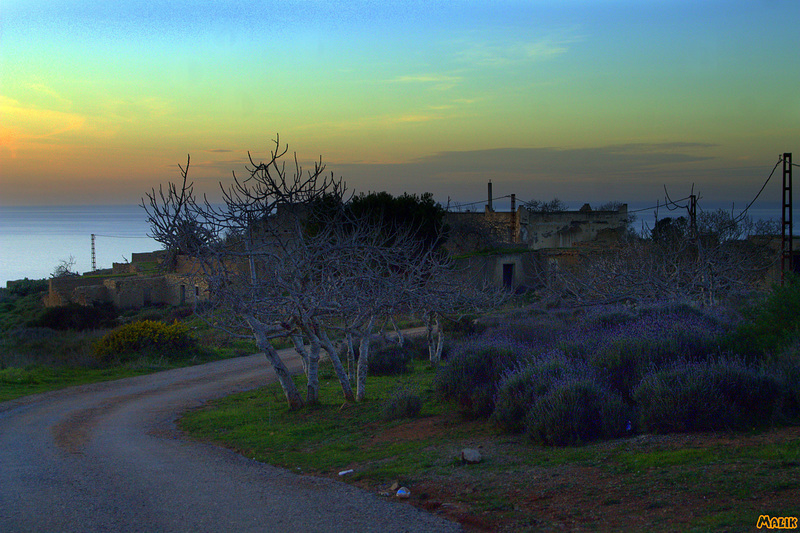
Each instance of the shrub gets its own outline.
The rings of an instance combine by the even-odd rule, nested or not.
[[[474,315],[467,315],[455,320],[444,320],[443,323],[444,331],[449,335],[460,337],[478,334],[482,333],[486,329],[486,325],[478,321],[478,317]]]
[[[554,383],[569,377],[588,377],[591,373],[590,369],[581,361],[565,357],[561,352],[555,351],[531,362],[525,366],[519,366],[506,371],[498,383],[492,420],[506,431],[517,433],[523,432],[525,428],[525,418],[532,405],[541,397],[547,393]]]
[[[44,279],[36,280],[30,280],[26,277],[25,279],[12,283],[10,287],[6,289],[9,294],[19,297],[23,297],[44,292],[48,290],[48,281]]]
[[[633,312],[625,308],[613,308],[609,310],[601,308],[593,316],[589,317],[590,323],[604,329],[609,329],[635,321],[637,317]]]
[[[0,301],[0,331],[6,331],[26,327],[38,319],[44,311],[41,294],[36,293],[20,297],[10,297],[6,300]]]
[[[690,307],[673,305],[665,308],[654,308],[643,310],[638,318],[607,329],[590,328],[572,338],[571,343],[582,342],[587,348],[586,357],[590,363],[615,391],[630,399],[631,390],[639,383],[643,376],[654,369],[676,362],[692,360],[704,360],[720,353],[722,344],[720,339],[725,327],[721,320]]]
[[[165,318],[165,313],[162,309],[151,308],[150,309],[142,310],[137,316],[137,320],[163,321]]]
[[[93,329],[101,329],[115,326],[117,312],[113,306],[109,304],[90,306],[84,306],[73,303],[45,309],[40,317],[30,322],[29,327],[44,327],[62,331],[67,330],[83,331]]]
[[[748,364],[740,360],[720,359],[713,361],[674,364],[670,367],[647,375],[633,391],[633,398],[638,404],[642,429],[655,433],[686,432],[712,430],[747,429],[796,415],[796,403],[791,396],[791,386],[783,376]]]
[[[435,379],[434,386],[439,397],[456,402],[466,414],[478,417],[488,417],[494,409],[494,397],[498,381],[505,372],[526,359],[526,357],[517,352],[484,343],[466,343],[450,354],[446,365],[440,366]]]
[[[396,344],[386,344],[371,349],[369,353],[369,374],[376,376],[383,376],[400,375],[409,371],[409,367],[412,357],[412,346],[399,346]]]
[[[418,416],[421,410],[422,405],[422,401],[419,395],[406,388],[399,388],[384,405],[382,411],[382,418],[387,421],[405,418],[414,418]]]
[[[553,384],[546,394],[539,398],[532,406],[525,420],[526,433],[532,441],[541,444],[555,446],[578,445],[604,438],[620,437],[627,433],[630,419],[630,410],[619,396],[603,387],[594,380],[583,378],[566,378]]]
[[[589,359],[590,363],[610,386],[614,390],[626,397],[630,396],[630,391],[635,387],[646,373],[654,367],[676,359],[679,355],[679,348],[677,342],[673,339],[654,339],[622,338],[600,347]]]
[[[21,328],[7,332],[7,338],[16,342],[24,343],[26,342],[37,341],[45,339],[50,339],[58,335],[56,331],[50,328],[30,327],[25,328]]]
[[[560,337],[569,334],[570,330],[564,326],[563,321],[556,319],[552,314],[531,316],[529,311],[528,316],[515,319],[504,319],[486,328],[481,335],[481,339],[492,342],[499,338],[510,340],[530,348],[538,348],[544,345],[550,345]]]
[[[102,337],[94,346],[95,357],[102,362],[109,362],[115,359],[122,361],[129,360],[141,354],[171,357],[185,357],[197,351],[197,347],[188,334],[188,328],[177,321],[170,325],[161,322],[144,320],[122,326]]]
[[[775,286],[766,298],[759,304],[746,311],[746,319],[737,329],[735,333],[729,340],[731,349],[741,355],[753,356],[758,357],[766,353],[775,352],[792,343],[797,338],[800,331],[800,278],[792,275],[784,286]]]

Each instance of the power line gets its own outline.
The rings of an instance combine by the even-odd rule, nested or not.
[[[659,203],[654,206],[632,210],[628,210],[628,213],[636,213],[638,212],[651,210],[666,206],[666,204],[661,204]],[[691,197],[692,196],[688,196],[677,200],[671,203],[675,203],[690,199]],[[687,206],[682,206],[685,207]]]
[[[151,239],[150,237],[144,236],[127,236],[113,235],[93,234],[97,237],[111,238],[124,239]]]
[[[774,174],[775,171],[783,160],[780,156],[779,158],[769,175],[764,183],[761,188],[751,202],[749,203],[738,217],[736,217],[735,222],[739,221],[745,216],[747,212],[753,204],[758,198],[764,190]]]
[[[463,207],[470,206],[478,204],[488,204],[489,201],[492,201],[511,197],[510,193],[509,195],[506,195],[498,197],[494,197],[490,199],[477,201],[468,203],[454,203],[459,209]]]

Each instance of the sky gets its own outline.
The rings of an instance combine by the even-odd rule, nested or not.
[[[495,196],[515,193],[521,200],[558,198],[570,202],[653,202],[694,192],[707,202],[742,206],[752,200],[782,153],[794,151],[800,163],[800,3],[795,0],[547,0],[344,0],[221,0],[124,1],[0,0],[0,205],[135,204],[151,188],[179,178],[178,167],[191,155],[190,176],[199,192],[216,193],[219,182],[244,173],[249,150],[255,159],[267,157],[277,135],[307,168],[321,156],[330,171],[344,179],[352,191],[431,192],[441,203],[482,200],[491,178]],[[763,201],[780,202],[780,168],[763,194]]]

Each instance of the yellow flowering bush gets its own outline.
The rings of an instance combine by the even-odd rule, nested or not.
[[[94,346],[94,353],[96,358],[104,362],[108,362],[114,359],[125,360],[141,354],[167,356],[176,356],[187,355],[195,350],[194,342],[189,335],[189,328],[176,320],[173,324],[166,324],[162,322],[151,320],[141,320],[120,327],[102,337]]]

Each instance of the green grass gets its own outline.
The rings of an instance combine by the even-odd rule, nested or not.
[[[341,390],[330,376],[330,369],[324,367],[327,376],[320,394],[320,404],[297,412],[288,411],[284,397],[276,385],[231,396],[217,401],[204,408],[188,413],[180,422],[181,428],[200,438],[223,441],[248,457],[286,467],[302,466],[302,470],[320,473],[334,473],[367,462],[378,461],[367,469],[359,469],[354,478],[391,476],[408,469],[410,458],[424,446],[424,442],[375,442],[375,435],[403,424],[405,420],[383,422],[381,415],[383,404],[395,391],[398,377],[370,377],[368,389],[369,400],[358,405],[343,404]],[[417,363],[417,372],[407,379],[418,390],[429,389],[433,375],[423,363]],[[443,405],[429,401],[424,403],[420,418],[441,413]],[[297,377],[297,385],[302,390],[303,378]]]
[[[120,316],[120,324],[143,319],[172,321],[177,317],[191,328],[191,336],[199,347],[194,357],[179,357],[177,361],[158,354],[140,354],[133,360],[123,363],[113,361],[102,365],[94,356],[93,344],[111,329],[90,330],[79,332],[69,330],[63,331],[30,327],[44,312],[41,291],[21,297],[5,289],[0,292],[0,401],[87,383],[117,379],[139,375],[221,359],[257,353],[254,342],[246,339],[232,339],[193,316],[190,309],[159,306],[127,311]]]
[[[710,434],[706,440],[687,435],[622,439],[577,447],[556,448],[530,445],[523,437],[502,434],[488,422],[463,419],[450,404],[436,400],[432,393],[432,373],[426,363],[415,361],[414,373],[400,377],[369,377],[367,403],[343,404],[339,387],[326,368],[321,385],[321,405],[290,412],[278,386],[270,386],[221,399],[185,414],[178,425],[195,438],[217,442],[250,458],[299,472],[330,476],[381,492],[395,479],[412,488],[412,503],[426,507],[432,501],[414,492],[439,487],[434,497],[451,502],[449,509],[469,509],[454,517],[490,529],[559,528],[573,520],[585,520],[586,527],[595,527],[616,513],[623,528],[630,513],[636,514],[637,530],[750,531],[764,508],[778,516],[797,516],[800,491],[800,441],[792,435],[770,438],[763,432],[737,436],[734,446],[729,441],[734,435]],[[418,391],[424,402],[420,418],[383,422],[379,411],[400,382]],[[462,465],[458,459],[460,448],[485,446],[485,461],[477,465]],[[340,478],[337,472],[353,468],[354,473]],[[533,504],[525,498],[530,494],[535,496]],[[670,518],[675,511],[680,511],[678,518]]]
[[[31,366],[24,368],[7,368],[0,371],[0,401],[6,401],[28,395],[61,389],[66,387],[141,375],[171,368],[171,366],[152,360],[141,360],[133,364],[107,368],[79,368],[67,366],[60,367],[44,366]]]

